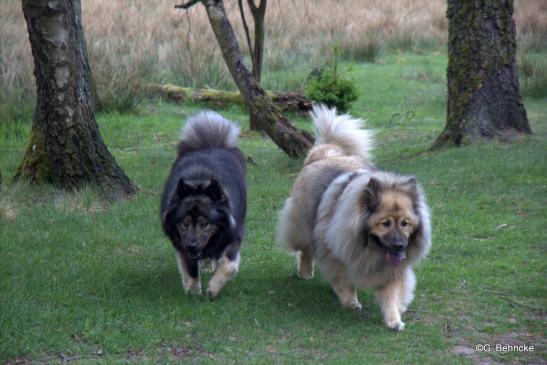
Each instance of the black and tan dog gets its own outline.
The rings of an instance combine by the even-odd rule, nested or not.
[[[176,257],[185,292],[201,293],[200,264],[209,260],[215,263],[216,270],[208,284],[207,292],[209,296],[215,297],[230,278],[238,272],[240,263],[239,250],[243,234],[243,224],[246,208],[245,159],[241,151],[235,147],[240,129],[231,122],[214,112],[206,111],[189,118],[182,131],[182,138],[178,146],[178,155],[166,183],[161,203],[161,217],[163,230],[170,239],[176,250]]]
[[[336,110],[320,106],[314,108],[312,115],[317,137],[316,145],[312,148],[294,185],[292,193],[280,214],[278,242],[299,254],[299,276],[306,279],[313,278],[313,264],[316,260],[344,307],[362,309],[357,297],[356,288],[373,288],[378,299],[388,327],[399,330],[405,328],[401,318],[413,298],[415,279],[412,266],[425,256],[430,246],[430,226],[429,211],[422,191],[415,178],[378,171],[369,158],[374,138],[370,131],[360,129],[362,122],[347,115],[336,115]]]

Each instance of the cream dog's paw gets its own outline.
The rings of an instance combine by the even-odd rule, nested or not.
[[[344,308],[346,308],[354,310],[362,310],[362,306],[360,302],[356,299],[353,299],[342,304]]]
[[[400,320],[390,320],[392,321],[387,321],[386,324],[388,328],[398,331],[403,331],[405,326],[404,322],[403,322]]]

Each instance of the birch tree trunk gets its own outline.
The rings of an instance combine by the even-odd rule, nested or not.
[[[81,19],[81,7],[80,0],[22,0],[22,7],[28,30],[34,62],[34,71],[37,88],[37,101],[30,139],[24,158],[16,174],[15,179],[24,178],[36,183],[51,183],[64,189],[73,189],[88,185],[98,186],[110,199],[120,199],[136,193],[137,188],[124,173],[106,147],[100,133],[95,119],[91,77]]]

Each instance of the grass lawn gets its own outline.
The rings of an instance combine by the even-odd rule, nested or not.
[[[508,143],[493,142],[435,152],[427,150],[444,125],[446,100],[445,83],[446,56],[441,54],[402,54],[386,55],[375,64],[354,64],[348,74],[356,81],[361,95],[350,112],[368,120],[368,125],[378,131],[376,161],[380,168],[417,176],[424,187],[433,214],[433,244],[429,256],[418,266],[416,297],[405,317],[406,331],[397,334],[385,328],[379,308],[369,290],[358,292],[364,309],[359,313],[343,309],[320,274],[307,283],[295,277],[295,259],[274,244],[277,215],[301,166],[301,160],[291,160],[262,135],[245,131],[240,141],[241,149],[257,163],[248,165],[249,206],[240,272],[215,301],[184,295],[170,242],[162,235],[159,219],[159,198],[173,159],[181,121],[201,106],[172,104],[155,101],[144,104],[137,115],[98,114],[102,135],[121,166],[140,188],[140,193],[130,201],[114,204],[103,203],[91,188],[68,194],[46,186],[37,187],[9,182],[24,153],[30,122],[0,123],[0,167],[4,181],[0,195],[0,362],[149,363],[174,363],[184,360],[197,363],[301,363],[306,362],[352,364],[377,363],[472,363],[481,361],[535,363],[546,362],[547,261],[546,257],[547,177],[547,99],[524,99],[534,134]],[[236,107],[219,111],[247,128],[247,112]],[[534,352],[495,352],[495,344],[536,346]],[[492,352],[475,352],[476,344],[491,344]],[[309,128],[308,120],[292,115],[298,126]]]

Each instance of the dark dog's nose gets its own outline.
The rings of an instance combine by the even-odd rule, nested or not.
[[[392,246],[392,247],[395,252],[399,252],[403,250],[405,246],[404,245],[400,243],[397,243]]]
[[[188,242],[187,247],[190,251],[194,251],[197,247],[197,242],[198,241],[192,240]]]

